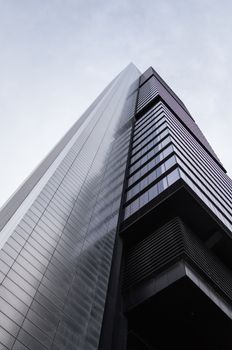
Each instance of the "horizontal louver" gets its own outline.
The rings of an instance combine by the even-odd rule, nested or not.
[[[125,291],[132,288],[139,283],[157,274],[178,260],[184,259],[194,266],[202,274],[220,291],[222,291],[228,298],[232,300],[232,274],[220,261],[212,252],[208,250],[200,240],[191,232],[188,229],[179,218],[174,218],[166,224],[135,245],[129,248],[126,255],[124,270],[123,289]]]

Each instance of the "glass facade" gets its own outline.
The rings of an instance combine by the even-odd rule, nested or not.
[[[182,179],[213,212],[231,231],[232,225],[231,181],[225,173],[223,169],[217,163],[210,153],[208,148],[204,148],[205,144],[199,142],[193,134],[183,122],[182,119],[177,117],[162,101],[158,101],[135,121],[133,131],[127,182],[125,201],[124,219],[128,218],[178,180]]]
[[[189,191],[231,232],[232,187],[231,181],[214,152],[183,103],[151,67],[142,76],[134,65],[130,63],[108,86],[1,210],[0,217],[0,349],[27,350],[101,349],[106,350],[123,348],[106,345],[101,347],[102,334],[108,326],[103,327],[111,283],[109,278],[114,279],[112,262],[123,225],[131,225],[144,214],[172,195],[179,184]],[[118,260],[119,268],[123,258]]]
[[[204,310],[208,299],[228,316],[228,324],[231,323],[232,285],[231,232],[232,216],[232,182],[213,150],[183,103],[153,69],[149,68],[139,79],[137,103],[134,115],[126,172],[126,180],[124,185],[122,213],[120,220],[119,236],[122,240],[122,254],[117,260],[122,260],[121,281],[122,285],[116,308],[118,312],[117,321],[124,317],[118,337],[114,333],[113,343],[118,342],[116,346],[107,344],[103,349],[126,349],[124,350],[167,348],[175,347],[179,349],[185,349],[187,344],[193,340],[197,346],[204,348],[210,337],[205,335],[199,322],[200,316],[194,320],[192,315],[207,315],[207,325],[210,321],[210,312]],[[183,289],[183,283],[190,283],[186,272],[189,265],[200,279],[193,278],[195,284],[194,288],[203,290],[206,295],[205,303],[201,304],[199,296],[194,297],[191,292]],[[175,305],[173,289],[180,279],[177,295],[184,294],[174,312],[171,305]],[[182,345],[179,334],[173,344],[173,340],[180,329],[185,329],[186,325],[192,324],[191,332],[183,331],[185,340]],[[173,335],[166,342],[162,340],[157,345],[157,334],[153,329],[159,329],[158,333]],[[218,333],[212,343],[221,342],[222,329],[218,329]],[[120,343],[127,331],[127,345]],[[221,324],[218,314],[213,318],[217,324]],[[183,306],[185,296],[191,303]],[[227,339],[224,343],[229,350]],[[166,296],[170,287],[170,297]],[[156,313],[160,307],[160,315]],[[163,317],[163,324],[159,322]]]
[[[131,97],[126,102],[126,97],[131,93],[129,88],[139,75],[137,68],[131,64],[112,82],[84,116],[84,127],[75,131],[68,141],[72,143],[50,176],[45,172],[39,181],[43,182],[42,188],[28,206],[29,208],[17,219],[18,208],[1,231],[2,245],[0,252],[0,349],[97,349],[99,341],[114,244],[131,131],[130,115],[132,106]],[[16,201],[14,196],[7,204],[9,212]],[[7,229],[11,220],[11,230]],[[28,187],[32,178],[28,180]],[[21,209],[25,200],[22,200]]]

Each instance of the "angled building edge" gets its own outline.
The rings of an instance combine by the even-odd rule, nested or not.
[[[231,207],[232,183],[219,159],[184,104],[151,66],[142,75],[133,64],[129,64],[107,87],[0,211],[0,348],[5,349],[58,349],[94,349],[105,350],[168,349],[172,346],[181,349],[207,349],[230,348],[232,337],[232,266]]]

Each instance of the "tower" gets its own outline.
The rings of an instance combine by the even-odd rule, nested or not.
[[[218,158],[183,103],[151,67],[142,75],[134,65],[130,64],[106,88],[0,211],[0,313],[0,343],[3,349],[60,349],[164,349],[175,345],[181,349],[202,347],[229,349],[231,325],[232,280],[231,237],[231,182]]]
[[[202,348],[207,349],[230,348],[232,324],[231,302],[232,298],[231,251],[231,182],[219,160],[184,104],[153,69],[149,68],[140,78],[136,92],[137,98],[130,143],[118,233],[118,250],[115,254],[111,276],[112,286],[109,290],[115,303],[115,324],[112,332],[113,338],[103,333],[103,344],[109,342],[106,347],[114,349],[168,349],[172,347],[180,349],[191,349]],[[105,318],[109,320],[106,307]],[[114,279],[119,282],[115,287]],[[120,271],[117,265],[121,262]],[[116,296],[114,290],[119,291]]]

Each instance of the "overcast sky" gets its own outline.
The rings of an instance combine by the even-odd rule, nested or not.
[[[179,96],[183,100],[231,176],[232,172],[232,38],[232,1],[228,0],[142,0],[91,0],[0,0],[0,165],[0,204],[1,206],[44,157],[108,83],[131,61],[142,71],[152,65]]]

